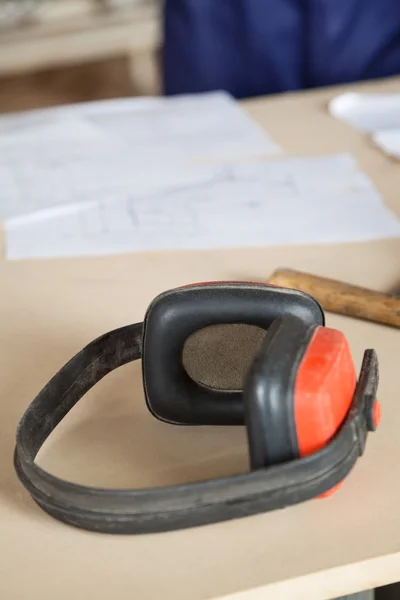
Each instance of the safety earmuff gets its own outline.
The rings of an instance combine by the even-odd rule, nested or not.
[[[110,332],[93,341],[66,364],[45,387],[27,409],[18,426],[15,454],[15,467],[20,480],[40,507],[57,519],[81,528],[110,533],[143,533],[170,530],[217,522],[276,509],[331,493],[342,482],[363,452],[368,431],[373,431],[378,426],[380,406],[376,399],[378,380],[378,361],[374,350],[366,350],[358,380],[348,341],[341,332],[325,327],[323,310],[313,298],[301,292],[255,283],[218,282],[186,286],[162,293],[150,304],[143,322]],[[251,471],[247,473],[207,481],[142,490],[107,490],[71,484],[48,473],[35,464],[35,457],[45,440],[79,399],[104,376],[115,368],[141,357],[143,382],[147,407],[157,419],[179,425],[246,425]]]

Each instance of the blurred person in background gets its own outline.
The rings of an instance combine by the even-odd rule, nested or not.
[[[400,74],[400,0],[164,0],[164,38],[163,61],[164,94],[168,95],[219,90],[225,90],[237,98],[242,98],[384,77]]]

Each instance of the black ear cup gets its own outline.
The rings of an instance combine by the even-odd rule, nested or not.
[[[292,315],[286,315],[276,320],[269,329],[258,352],[251,365],[246,377],[243,391],[245,420],[248,440],[251,466],[253,470],[299,458],[294,409],[294,392],[297,372],[301,361],[317,326],[306,322]]]
[[[142,369],[146,402],[149,409],[156,418],[175,424],[192,425],[244,425],[243,388],[245,376],[265,333],[275,321],[285,315],[292,315],[310,324],[324,325],[324,313],[314,299],[297,291],[251,283],[220,282],[207,284],[198,284],[164,292],[151,303],[145,315],[142,351]]]

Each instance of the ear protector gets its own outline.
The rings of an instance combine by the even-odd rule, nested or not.
[[[108,533],[146,533],[185,528],[228,520],[282,508],[331,493],[337,489],[363,453],[368,432],[375,430],[379,423],[380,405],[376,398],[378,382],[378,360],[374,350],[365,350],[358,379],[347,339],[341,332],[326,327],[322,307],[311,297],[301,292],[258,283],[217,282],[186,286],[161,293],[148,307],[144,321],[109,332],[90,343],[66,364],[43,389],[29,406],[18,424],[14,462],[17,475],[36,503],[54,518],[79,528]],[[108,490],[72,484],[49,474],[35,463],[35,458],[44,441],[81,397],[111,370],[141,358],[145,402],[154,417],[173,425],[188,426],[239,425],[246,427],[250,462],[250,472],[206,481],[141,490]]]

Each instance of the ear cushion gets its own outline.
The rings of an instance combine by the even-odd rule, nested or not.
[[[298,370],[317,326],[292,315],[287,315],[278,319],[271,325],[247,374],[243,390],[245,419],[249,448],[251,468],[255,469],[292,460],[299,457],[299,451],[295,420],[295,387]]]

